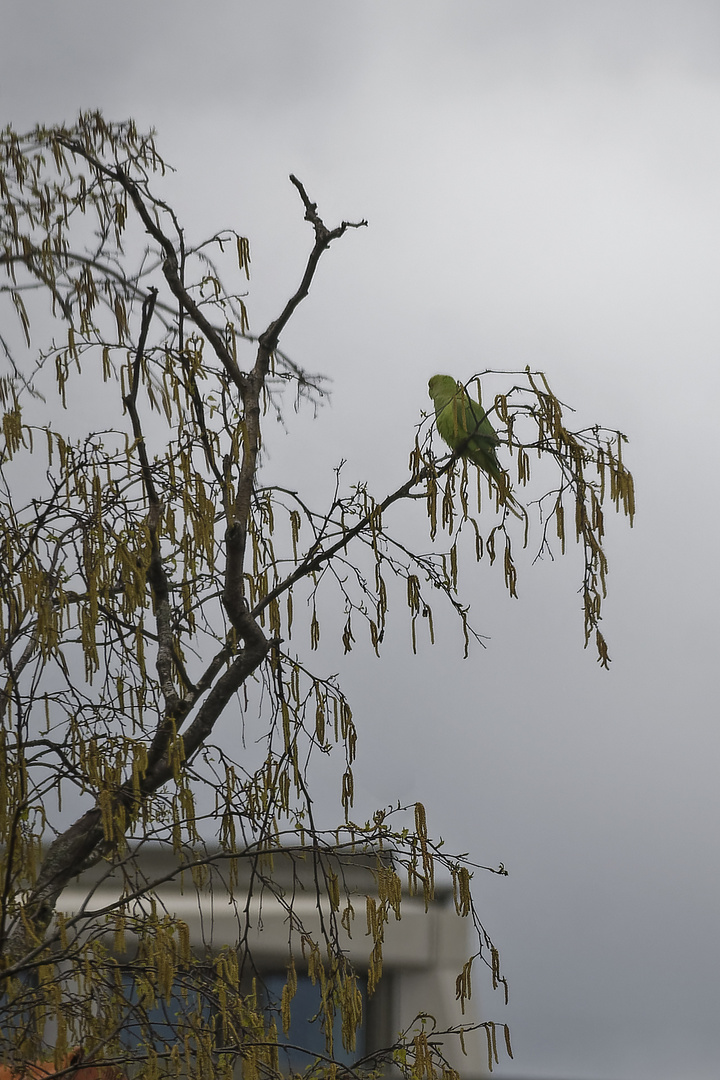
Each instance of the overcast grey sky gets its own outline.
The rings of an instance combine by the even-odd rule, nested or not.
[[[437,648],[412,658],[401,612],[381,662],[362,648],[345,660],[329,650],[323,659],[344,674],[360,732],[359,813],[395,799],[425,801],[433,830],[487,864],[505,863],[511,876],[477,881],[481,915],[500,946],[512,1002],[484,1001],[488,1015],[511,1022],[516,1058],[499,1075],[612,1080],[706,1080],[720,1071],[718,618],[718,468],[720,225],[720,7],[712,0],[464,0],[385,0],[191,4],[184,1],[46,4],[5,0],[0,45],[0,121],[18,128],[70,119],[83,107],[157,128],[161,151],[179,169],[168,190],[194,236],[229,225],[250,237],[253,261],[249,308],[254,329],[274,315],[296,281],[310,240],[288,172],[300,175],[328,222],[367,216],[370,229],[347,235],[329,254],[283,345],[300,363],[333,376],[333,403],[313,424],[302,414],[271,447],[266,472],[330,488],[333,466],[344,456],[349,479],[369,479],[376,491],[402,480],[430,374],[443,370],[464,378],[486,367],[542,367],[561,398],[577,407],[579,423],[598,420],[630,435],[627,460],[637,476],[637,527],[609,519],[610,591],[604,626],[614,660],[607,674],[582,647],[576,560],[522,566],[518,602],[506,599],[499,575],[482,568],[466,579],[477,626],[490,640],[463,662],[459,633],[449,624]]]

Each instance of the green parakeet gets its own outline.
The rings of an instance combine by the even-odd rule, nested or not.
[[[434,402],[437,430],[445,442],[454,450],[459,450],[462,456],[470,460],[493,478],[503,496],[507,496],[509,487],[508,478],[501,466],[495,450],[500,441],[481,404],[470,398],[461,384],[448,375],[435,375],[429,381],[429,395]]]

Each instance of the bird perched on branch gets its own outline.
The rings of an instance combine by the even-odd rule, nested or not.
[[[497,458],[496,449],[500,441],[481,403],[470,398],[462,384],[450,376],[437,374],[429,380],[429,395],[434,402],[437,430],[445,442],[455,451],[478,466],[494,480],[504,500],[515,501],[510,494],[509,479]]]

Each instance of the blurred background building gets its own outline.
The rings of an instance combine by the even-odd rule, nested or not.
[[[363,1000],[363,1020],[353,1055],[343,1050],[338,1026],[335,1040],[336,1056],[348,1065],[396,1042],[399,1032],[414,1028],[417,1015],[428,1014],[427,1030],[435,1030],[450,1063],[468,1080],[487,1074],[487,1044],[484,1029],[466,1033],[464,1055],[457,1037],[440,1034],[453,1026],[473,1027],[479,1018],[477,998],[466,1002],[464,1016],[456,999],[456,979],[473,951],[470,920],[457,915],[450,886],[440,886],[426,913],[423,897],[403,894],[399,921],[392,913],[384,931],[382,978],[373,995],[367,993],[367,971],[372,942],[367,930],[366,897],[379,895],[375,877],[376,855],[345,857],[334,866],[341,883],[341,908],[350,900],[354,911],[349,933],[339,926],[342,947],[357,969]],[[253,960],[246,968],[248,983],[254,977],[266,999],[278,1005],[287,974],[290,932],[289,907],[308,933],[320,940],[320,911],[328,918],[327,895],[317,900],[312,859],[295,852],[275,856],[271,874],[273,889],[261,886],[250,859],[235,860],[233,894],[228,886],[229,862],[221,859],[208,865],[205,884],[197,888],[188,869],[181,875],[172,851],[147,845],[139,851],[132,873],[133,885],[156,883],[152,891],[160,908],[188,924],[191,948],[198,956],[241,942]],[[292,1006],[292,1026],[284,1041],[318,1054],[326,1052],[320,1024],[312,1022],[320,1004],[320,988],[311,982],[296,932],[293,950],[299,985]],[[122,876],[99,864],[63,893],[60,906],[68,915],[79,910],[93,889],[89,906],[99,911],[116,902],[122,887]],[[175,1009],[188,1008],[179,999],[158,1004],[152,1019],[159,1041],[170,1041]],[[311,1057],[288,1049],[280,1054],[288,1070],[303,1071]],[[149,900],[141,898],[134,902],[135,915],[149,909]],[[132,955],[131,933],[127,934],[128,955]],[[133,1039],[131,1024],[127,1039]]]

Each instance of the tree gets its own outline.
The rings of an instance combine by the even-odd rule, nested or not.
[[[175,211],[159,196],[166,167],[150,134],[85,113],[74,126],[2,134],[2,298],[15,309],[17,333],[3,320],[1,496],[0,873],[0,1041],[6,1062],[52,1057],[60,1064],[79,1045],[85,1062],[143,1062],[144,1075],[219,1072],[228,1077],[238,1058],[247,1076],[277,1072],[277,1024],[288,1026],[297,963],[305,962],[319,983],[327,1052],[314,1069],[333,1073],[333,1017],[341,1014],[345,1047],[351,1050],[360,1012],[356,972],[341,948],[340,925],[352,916],[342,869],[360,854],[373,869],[377,894],[369,899],[369,992],[381,979],[383,927],[400,909],[401,881],[431,904],[438,865],[453,881],[458,915],[474,921],[478,949],[457,980],[459,997],[469,996],[472,960],[487,964],[495,984],[503,982],[496,952],[471,902],[469,860],[449,855],[428,835],[423,806],[380,810],[364,825],[352,817],[356,733],[350,708],[337,681],[312,671],[307,657],[317,646],[324,612],[349,652],[362,622],[377,653],[382,649],[388,602],[404,584],[413,639],[420,621],[434,638],[433,605],[442,600],[461,621],[468,649],[475,635],[458,587],[460,558],[502,563],[507,589],[515,594],[514,532],[528,544],[529,515],[456,450],[438,458],[433,449],[433,416],[425,416],[417,430],[405,483],[379,498],[339,474],[330,506],[311,507],[300,492],[262,483],[262,417],[285,409],[287,396],[317,404],[323,384],[279,349],[281,334],[308,291],[324,251],[363,221],[328,228],[298,178],[291,177],[315,237],[298,288],[263,332],[253,336],[239,282],[249,278],[249,243],[232,229],[191,245]],[[556,483],[536,501],[541,555],[555,533],[564,552],[568,511],[582,550],[585,635],[606,667],[609,654],[599,626],[605,588],[604,501],[633,517],[633,482],[622,461],[623,435],[596,426],[573,433],[543,374],[529,371],[509,375],[489,409],[506,459],[516,461],[518,491],[530,482],[532,453],[552,464]],[[280,1017],[263,1001],[246,933],[212,956],[191,953],[184,924],[151,903],[157,885],[133,871],[135,851],[151,839],[174,852],[175,870],[203,888],[209,866],[223,866],[229,891],[242,872],[251,889],[276,896],[288,913],[291,952]],[[331,831],[315,823],[309,762],[337,747],[343,757],[338,786],[343,820]],[[93,867],[121,882],[116,902],[99,911],[88,901],[72,917],[62,911],[62,890]],[[322,930],[310,932],[276,869],[279,859],[308,859]],[[385,1054],[410,1075],[449,1071],[425,1024]],[[188,1006],[177,1015],[172,1039],[158,1046],[147,1007],[178,988]],[[392,530],[394,509],[424,506],[425,533],[413,549]],[[266,725],[260,752],[237,747],[238,716],[253,716]],[[146,1017],[131,1056],[122,1037],[129,1015]],[[236,719],[233,740],[221,727],[230,714]],[[57,800],[59,826],[51,824],[50,800]],[[494,1052],[495,1026],[486,1020],[489,1043]],[[357,1069],[381,1067],[380,1055]]]

